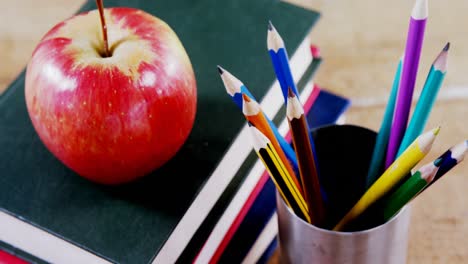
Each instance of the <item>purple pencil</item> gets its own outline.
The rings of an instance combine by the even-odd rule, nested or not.
[[[428,0],[417,0],[413,8],[410,20],[403,65],[401,78],[397,98],[392,126],[389,139],[385,163],[385,167],[387,168],[394,162],[400,144],[405,132],[408,120],[416,77],[418,69],[422,45],[423,43],[425,27],[428,15]]]

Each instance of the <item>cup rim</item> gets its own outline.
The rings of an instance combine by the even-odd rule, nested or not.
[[[345,236],[353,236],[362,235],[374,232],[378,232],[378,230],[384,228],[388,225],[392,223],[401,215],[405,213],[410,210],[410,205],[406,204],[400,211],[387,221],[377,226],[368,229],[356,231],[348,232],[350,231],[335,231],[318,227],[314,225],[310,224],[299,217],[293,212],[291,208],[288,207],[276,189],[276,195],[277,197],[288,212],[286,212],[299,220],[301,224],[304,224],[310,228],[312,228],[319,232],[323,232],[329,234]],[[326,125],[310,129],[311,133],[317,130],[328,129],[332,129],[337,127],[342,128],[348,128],[364,130],[377,134],[377,132],[369,128],[363,126],[351,124],[329,124]]]
[[[291,208],[288,207],[276,189],[276,195],[277,199],[287,211],[287,213],[293,217],[297,220],[299,220],[302,225],[306,225],[309,228],[315,229],[317,231],[332,235],[348,236],[352,236],[363,235],[374,232],[378,232],[378,230],[384,228],[392,223],[396,221],[399,216],[409,211],[411,206],[408,204],[403,207],[400,211],[387,221],[377,226],[368,229],[356,231],[335,231],[318,227],[305,221],[299,217],[293,212]]]

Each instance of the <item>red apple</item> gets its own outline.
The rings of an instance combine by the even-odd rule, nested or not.
[[[189,58],[175,33],[165,22],[140,10],[128,8],[109,8],[104,11],[106,21],[110,55],[106,56],[98,10],[79,14],[56,25],[45,35],[36,48],[27,67],[25,90],[27,108],[34,127],[44,144],[60,161],[80,175],[96,182],[108,184],[124,183],[144,175],[159,167],[173,157],[187,138],[193,125],[196,109],[196,84],[193,70]]]

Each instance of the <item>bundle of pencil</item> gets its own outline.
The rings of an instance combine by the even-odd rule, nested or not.
[[[217,68],[226,90],[226,91],[231,97],[234,102],[238,107],[241,111],[243,108],[243,101],[242,94],[246,94],[250,99],[256,101],[254,97],[250,92],[246,86],[237,78],[229,72],[218,65]],[[271,120],[263,113],[262,113],[267,120],[270,127],[279,143],[287,158],[293,167],[294,170],[297,171],[297,161],[296,156],[293,150],[290,145],[279,132],[277,128]]]
[[[463,160],[468,148],[468,141],[463,141],[445,152],[431,163],[424,165],[393,193],[386,199],[383,210],[385,220],[389,220],[393,216],[408,203],[431,185]]]
[[[384,216],[384,220],[388,220],[396,214],[407,204],[461,161],[467,151],[468,141],[464,141],[448,150],[434,161],[421,167],[413,175],[411,172],[430,150],[441,127],[423,133],[430,113],[447,72],[449,43],[445,45],[432,64],[412,116],[408,124],[409,116],[428,15],[428,0],[416,0],[411,13],[405,50],[398,63],[391,91],[370,161],[365,184],[365,191],[355,204],[334,227],[333,231],[343,231],[349,223],[363,214],[370,206],[378,201],[382,201]],[[333,226],[334,223],[327,223],[327,206],[322,196],[320,180],[320,164],[318,164],[314,141],[310,131],[292,74],[285,43],[271,21],[268,23],[267,46],[273,68],[279,82],[286,107],[286,113],[291,132],[294,149],[279,134],[274,124],[266,116],[252,94],[242,82],[224,69],[218,66],[218,70],[227,92],[242,111],[250,126],[255,150],[268,171],[285,203],[301,218],[317,226]],[[296,174],[300,176],[298,181]]]
[[[423,134],[416,139],[405,151],[378,179],[364,194],[352,208],[340,221],[333,229],[335,231],[342,231],[348,223],[355,219],[367,209],[371,205],[388,193],[391,189],[403,179],[418,162],[424,158],[431,148],[434,141],[440,130],[440,126]]]
[[[277,152],[279,157],[284,164],[286,170],[292,177],[295,183],[301,194],[302,194],[302,190],[293,170],[284,153],[281,149],[280,145],[275,136],[265,116],[261,110],[260,105],[245,94],[243,94],[243,113],[248,122],[249,122],[265,135],[269,140]]]

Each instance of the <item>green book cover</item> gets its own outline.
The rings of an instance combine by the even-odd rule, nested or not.
[[[63,254],[83,251],[81,260],[98,259],[103,262],[140,263],[165,263],[175,261],[189,243],[192,237],[220,197],[232,177],[226,176],[222,161],[236,144],[234,140],[246,136],[238,133],[246,122],[225,92],[216,70],[216,65],[221,64],[241,78],[259,100],[267,93],[275,79],[266,48],[267,21],[271,19],[284,38],[292,55],[302,42],[319,14],[275,0],[200,1],[182,0],[165,1],[107,0],[106,7],[127,6],[142,9],[166,21],[178,35],[185,47],[193,65],[197,81],[198,99],[195,124],[187,142],[175,157],[163,167],[138,181],[116,187],[97,185],[78,176],[59,162],[43,145],[33,128],[27,113],[24,98],[24,73],[17,78],[0,98],[0,223],[0,236],[1,240],[16,239],[5,242],[19,248],[23,245],[33,246],[35,251],[30,253],[46,261],[54,260],[53,252],[62,250]],[[96,8],[93,0],[83,6],[82,11]],[[277,110],[273,105],[270,111],[274,115]],[[69,257],[77,262],[78,256],[74,255]],[[282,100],[279,90],[275,98]],[[48,241],[47,234],[51,235],[54,239]],[[220,188],[209,189],[219,183]]]

